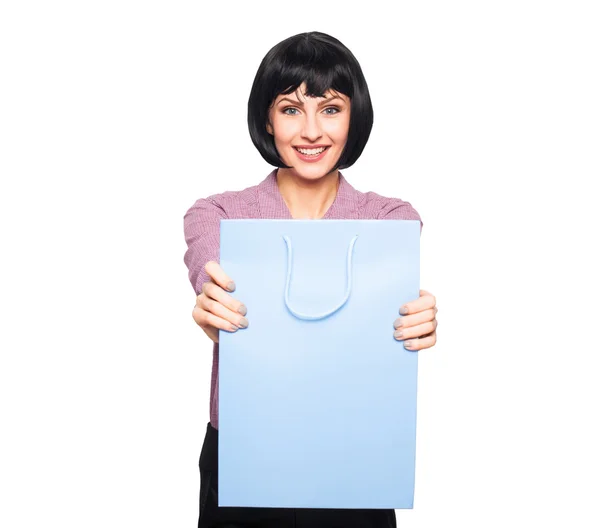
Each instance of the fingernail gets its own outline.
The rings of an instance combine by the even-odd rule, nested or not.
[[[408,314],[408,308],[404,306],[400,308],[400,314],[404,315]]]
[[[239,327],[241,328],[245,328],[248,327],[248,321],[244,316],[239,323]]]
[[[232,324],[230,328],[233,332],[237,331],[239,328],[235,325]]]
[[[394,328],[396,329],[402,326],[403,324],[403,320],[401,319],[397,319],[394,323]]]
[[[241,305],[238,309],[238,311],[241,315],[245,316],[247,313],[247,309],[245,305]]]
[[[403,333],[400,331],[396,331],[394,334],[395,338],[400,339],[402,337]]]
[[[410,341],[406,341],[404,344],[405,348],[409,348],[412,347],[412,342]]]
[[[230,281],[227,285],[227,289],[230,291],[234,291],[235,289],[235,283],[232,281]]]

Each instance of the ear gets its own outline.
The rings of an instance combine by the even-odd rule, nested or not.
[[[273,129],[270,122],[268,122],[266,126],[266,128],[267,132],[271,135],[274,135],[273,130]]]

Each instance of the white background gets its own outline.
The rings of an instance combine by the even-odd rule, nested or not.
[[[1,232],[0,525],[12,528],[45,525],[67,527],[191,527],[197,525],[199,484],[198,459],[208,419],[212,343],[190,317],[195,295],[184,264],[183,215],[197,198],[259,184],[271,170],[251,144],[246,124],[247,100],[256,69],[268,50],[286,37],[312,29],[332,34],[350,48],[362,65],[373,100],[376,124],[360,161],[343,173],[355,188],[408,200],[422,216],[422,287],[438,297],[438,345],[420,354],[416,492],[414,510],[397,510],[399,527],[599,526],[598,387],[597,297],[598,195],[600,130],[599,19],[592,2],[501,1],[316,3],[247,2],[239,6],[206,2],[107,0],[101,2],[3,2],[0,11],[0,228]]]

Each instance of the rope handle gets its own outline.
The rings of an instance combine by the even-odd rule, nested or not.
[[[284,235],[283,238],[286,244],[288,257],[287,262],[287,274],[285,292],[285,303],[289,311],[296,317],[303,320],[319,320],[325,318],[334,313],[344,306],[349,299],[352,282],[352,261],[353,249],[358,236],[357,234],[350,242],[347,255],[346,291],[344,298],[341,303],[331,310],[321,314],[307,314],[296,311],[290,306],[289,299],[289,293],[292,271],[292,247],[291,240],[289,236]]]

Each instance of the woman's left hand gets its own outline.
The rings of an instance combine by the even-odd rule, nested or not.
[[[395,330],[394,337],[398,340],[404,340],[404,347],[410,350],[419,350],[431,347],[435,345],[437,339],[436,332],[437,323],[436,316],[438,310],[436,306],[436,299],[432,294],[424,290],[420,290],[420,295],[419,299],[409,302],[402,306],[399,311],[402,316],[394,321],[394,326]]]

